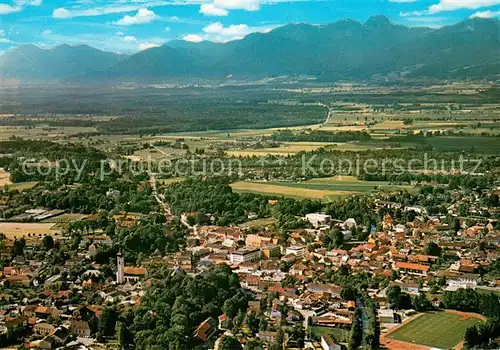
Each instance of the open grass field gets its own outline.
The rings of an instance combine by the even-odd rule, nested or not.
[[[345,330],[340,328],[328,327],[314,326],[310,326],[311,335],[316,338],[319,338],[324,335],[328,335],[333,336],[334,339],[339,342],[348,342],[350,337],[350,330]]]
[[[274,218],[264,218],[260,219],[252,220],[242,225],[252,227],[265,227],[270,225],[276,222],[276,219]]]
[[[25,138],[36,139],[53,139],[76,134],[81,133],[89,133],[97,131],[94,127],[51,127],[40,125],[41,126],[30,127],[30,128],[18,126],[0,126],[0,141],[5,141],[13,136]]]
[[[318,189],[297,188],[280,184],[256,182],[250,182],[240,181],[230,184],[233,190],[241,192],[248,192],[289,197],[298,198],[307,198],[321,200],[327,200],[327,198],[346,196],[353,192],[338,190],[338,191]]]
[[[500,137],[483,137],[479,136],[461,137],[449,136],[451,137],[438,137],[426,138],[426,143],[430,144],[438,151],[446,151],[450,150],[457,151],[470,151],[472,150],[477,153],[497,155],[500,154]]]
[[[459,344],[462,340],[466,329],[471,326],[482,322],[480,319],[447,312],[435,312],[424,314],[410,321],[387,335],[388,338],[413,344],[417,344],[435,348],[446,349],[450,349]]]
[[[304,152],[309,152],[313,151],[322,147],[328,147],[334,144],[331,143],[320,142],[284,142],[281,147],[271,148],[265,148],[253,150],[235,150],[227,151],[228,155],[237,157],[242,156],[254,156],[277,155],[281,155],[285,156],[289,155],[293,155],[303,151]]]
[[[392,185],[388,182],[380,182],[363,181],[351,176],[346,176],[338,177],[334,177],[314,179],[298,183],[290,183],[282,182],[278,183],[264,182],[248,182],[242,181],[233,183],[231,186],[235,191],[259,193],[271,195],[278,195],[290,197],[301,198],[319,199],[327,201],[357,193],[369,193],[373,191],[384,191],[389,192],[401,190],[411,191],[414,186],[406,186]]]
[[[46,235],[51,235],[53,236],[61,234],[61,230],[56,228],[53,223],[26,223],[4,222],[0,222],[0,232],[6,235],[7,238],[11,239],[34,236],[37,237],[42,237]]]
[[[31,182],[12,183],[7,185],[8,189],[11,190],[15,190],[22,191],[30,189],[36,186],[39,183],[36,181],[29,181]]]
[[[42,221],[42,223],[67,223],[75,221],[79,221],[82,220],[87,217],[87,215],[70,213],[64,213],[66,214],[59,215]]]
[[[0,168],[0,187],[11,184],[10,179],[10,173],[6,171],[2,168]]]
[[[409,190],[413,189],[413,186],[406,186],[392,185],[388,182],[376,181],[363,181],[351,176],[334,177],[318,179],[314,179],[299,183],[285,183],[284,186],[307,189],[316,190],[339,191],[345,191],[353,193],[369,193],[373,191],[383,191],[390,192],[400,190]]]
[[[185,178],[179,177],[175,178],[163,179],[157,179],[157,183],[161,185],[166,186],[175,183],[179,183],[185,180]]]

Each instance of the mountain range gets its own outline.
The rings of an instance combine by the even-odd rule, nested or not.
[[[105,52],[84,45],[78,46],[62,45],[50,50],[44,50],[32,45],[20,46],[5,53],[0,59],[2,78],[18,79],[22,81],[120,82],[162,82],[186,79],[225,79],[228,75],[238,79],[250,79],[286,75],[308,75],[323,80],[413,77],[448,78],[482,78],[495,79],[500,76],[500,20],[475,18],[437,29],[410,27],[393,24],[386,16],[373,16],[364,24],[348,19],[325,25],[290,24],[267,33],[252,33],[243,39],[226,43],[172,41],[160,47],[153,48],[128,56]]]

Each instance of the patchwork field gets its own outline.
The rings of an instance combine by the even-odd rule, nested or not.
[[[8,139],[13,136],[32,139],[36,138],[49,139],[54,139],[74,135],[80,133],[90,133],[98,131],[92,127],[51,127],[40,125],[29,128],[18,126],[0,126],[0,141],[4,141]]]
[[[24,237],[29,237],[36,236],[40,237],[44,236],[49,235],[55,236],[60,234],[61,230],[56,227],[53,223],[26,223],[4,222],[0,222],[0,232],[4,233],[8,239],[12,239]]]
[[[244,156],[262,156],[270,154],[271,155],[281,155],[285,156],[289,155],[293,155],[303,151],[304,152],[309,152],[313,151],[322,147],[329,147],[335,144],[323,142],[284,142],[281,147],[271,148],[266,148],[251,150],[233,150],[225,152],[229,155],[237,157]]]
[[[479,324],[483,320],[464,314],[459,314],[444,312],[425,313],[391,332],[386,336],[387,338],[412,344],[417,344],[435,348],[446,349],[450,349],[459,344],[463,339],[465,331],[468,327]]]

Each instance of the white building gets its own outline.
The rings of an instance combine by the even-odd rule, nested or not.
[[[357,223],[356,223],[355,219],[351,218],[348,218],[343,224],[344,227],[348,229],[352,229],[357,227]]]
[[[317,213],[309,213],[311,214],[306,214],[306,219],[315,227],[323,226],[323,225],[327,224],[331,221],[331,217],[332,216],[323,214]]]
[[[261,252],[260,250],[255,248],[256,249],[243,248],[230,253],[229,255],[229,259],[232,264],[242,263],[243,262],[259,260],[261,256]]]
[[[290,246],[286,248],[285,255],[292,254],[296,255],[298,257],[303,257],[305,251],[305,247],[303,246]]]

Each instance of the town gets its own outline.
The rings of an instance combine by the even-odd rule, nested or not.
[[[106,183],[100,190],[113,209],[85,215],[70,214],[68,208],[76,208],[84,198],[74,197],[81,185],[62,186],[55,192],[75,199],[64,204],[50,204],[64,209],[28,207],[27,203],[42,203],[55,196],[41,184],[25,191],[3,189],[2,256],[1,309],[2,347],[17,344],[33,348],[145,348],[157,342],[162,347],[233,349],[304,349],[407,348],[409,343],[442,348],[494,344],[499,324],[491,323],[491,335],[482,330],[500,311],[500,268],[498,261],[500,238],[499,189],[448,189],[443,185],[421,187],[417,193],[374,193],[368,196],[353,195],[327,205],[281,197],[233,193],[224,180],[206,177],[163,184],[150,174],[150,182],[135,178],[128,186],[114,182]],[[201,210],[186,212],[182,200],[194,200],[203,208],[210,208],[203,200],[211,198],[214,213]],[[131,201],[144,203],[142,213],[124,210],[123,203],[132,209]],[[224,299],[204,300],[195,293],[222,294]],[[123,192],[137,189],[141,197],[133,200]],[[42,188],[38,198],[28,198],[26,191],[35,191]],[[416,333],[415,327],[435,327],[424,334]],[[57,223],[58,230],[43,228],[46,222]],[[216,285],[203,287],[204,279],[210,279]],[[250,202],[261,212],[248,210]],[[236,198],[232,204],[222,193]],[[23,230],[24,234],[11,234],[11,230]],[[13,205],[27,210],[13,212]],[[419,205],[410,204],[423,197]]]

